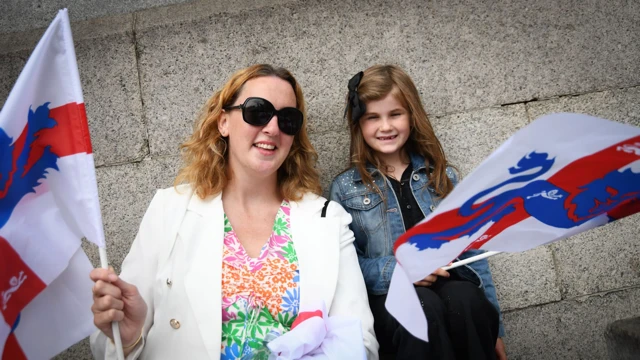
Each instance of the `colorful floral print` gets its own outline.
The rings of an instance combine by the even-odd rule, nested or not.
[[[298,314],[300,300],[298,259],[292,242],[290,220],[290,203],[284,199],[274,221],[272,233],[268,241],[262,248],[257,258],[250,258],[239,241],[226,215],[224,219],[224,241],[222,283],[222,332],[221,359],[268,359],[269,351],[266,346],[267,342],[287,332]]]

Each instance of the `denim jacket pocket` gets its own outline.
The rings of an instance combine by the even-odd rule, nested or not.
[[[351,213],[354,221],[367,238],[366,246],[368,255],[374,256],[381,251],[380,246],[383,246],[385,237],[385,225],[386,219],[384,205],[382,197],[376,193],[367,192],[359,195],[355,195],[343,200],[343,203],[349,213]],[[382,244],[377,243],[382,242]]]

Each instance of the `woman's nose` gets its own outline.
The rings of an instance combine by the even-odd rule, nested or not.
[[[263,127],[262,131],[266,133],[271,135],[275,135],[278,134],[279,130],[278,120],[277,115],[274,114],[273,116],[267,124]]]

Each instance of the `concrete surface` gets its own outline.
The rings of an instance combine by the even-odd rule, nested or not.
[[[507,106],[495,107],[454,114],[441,117],[435,117],[431,119],[435,132],[443,146],[449,162],[458,168],[463,178],[479,165],[489,155],[515,132],[526,125],[528,121],[524,104],[516,104]]]
[[[520,253],[505,253],[497,255],[490,259],[490,265],[500,304],[501,310],[506,311],[562,300],[558,282],[558,277],[555,270],[552,252],[548,246],[542,246]]]
[[[504,316],[505,330],[507,334],[505,341],[509,359],[525,360],[552,359],[607,359],[607,350],[604,334],[607,326],[611,321],[637,316],[640,312],[640,289],[634,288],[579,298],[530,307],[519,311],[507,312]]]
[[[194,0],[111,0],[107,1],[97,0],[35,0],[31,1],[17,0],[3,0],[0,5],[0,33],[19,32],[47,26],[59,9],[68,8],[71,21],[77,21],[93,19],[115,14],[124,14],[148,8],[179,3],[187,3]]]
[[[190,134],[195,117],[205,100],[236,70],[253,63],[266,62],[288,67],[302,84],[307,102],[311,139],[319,154],[319,169],[325,193],[332,178],[346,167],[349,137],[342,117],[347,80],[355,73],[375,63],[391,62],[402,66],[412,76],[450,161],[466,175],[514,132],[545,113],[565,111],[580,112],[640,126],[640,2],[620,0],[561,1],[415,0],[384,1],[380,0],[241,0],[230,3],[217,0],[72,1],[6,0],[0,3],[0,105],[3,103],[28,56],[58,8],[68,5],[96,159],[98,181],[110,259],[118,270],[156,188],[169,187],[180,165],[177,146]],[[640,316],[640,216],[635,216],[593,231],[521,254],[503,254],[490,260],[504,316],[509,359],[606,359],[605,326],[614,320]],[[86,359],[91,357],[86,340],[59,355],[56,359]],[[85,244],[86,253],[98,264],[96,248]]]

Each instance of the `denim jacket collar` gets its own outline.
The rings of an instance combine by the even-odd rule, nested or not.
[[[425,158],[418,154],[409,153],[410,161],[413,167],[413,171],[417,171],[421,170],[426,169],[425,162]],[[367,162],[366,169],[371,175],[375,172],[380,171],[372,164]],[[353,174],[353,182],[361,182],[362,180],[360,172],[356,170]],[[433,171],[433,166],[429,164],[429,169]]]

